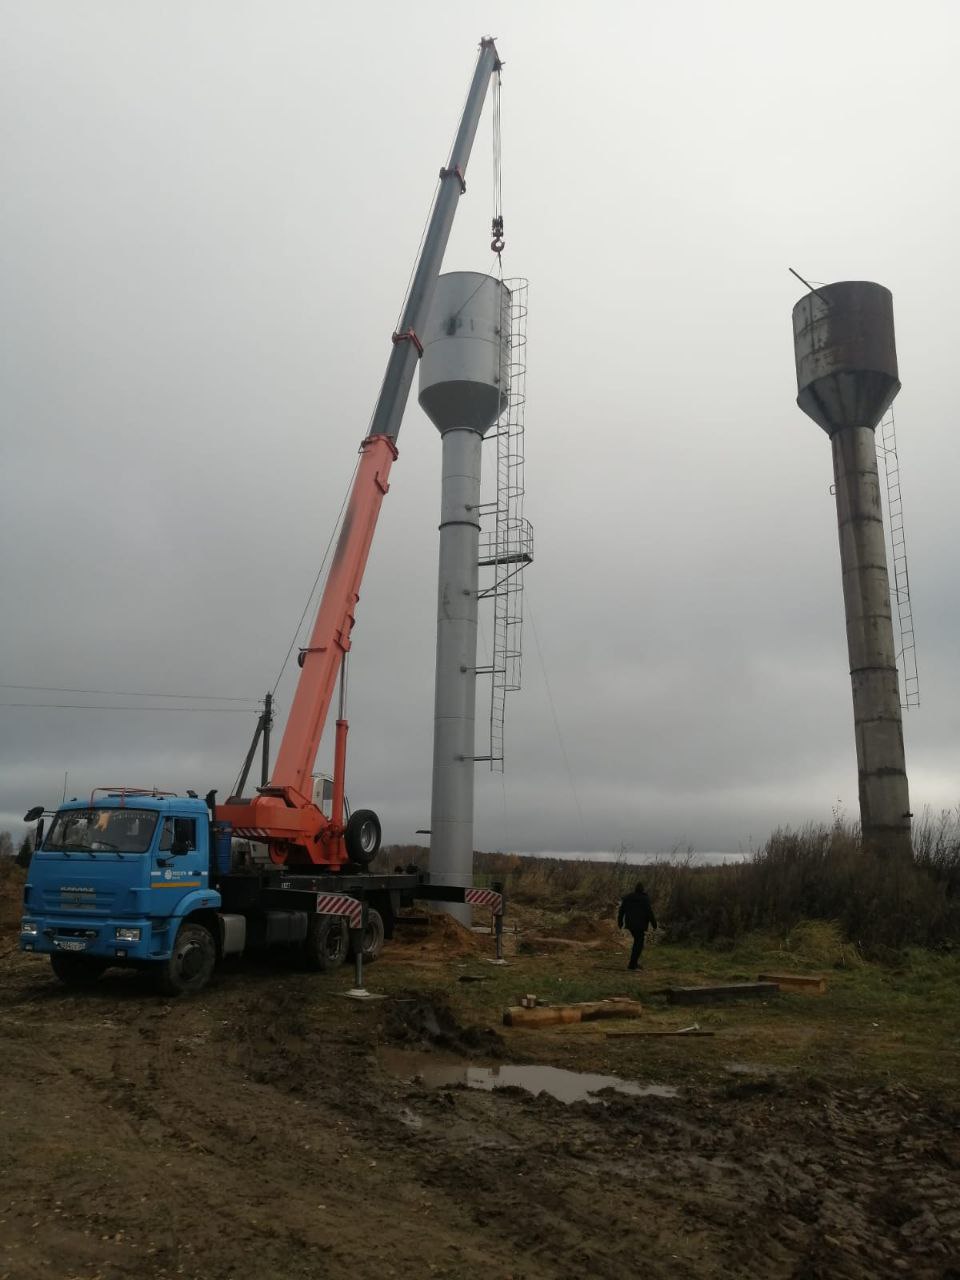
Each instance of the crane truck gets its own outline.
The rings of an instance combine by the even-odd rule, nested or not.
[[[503,899],[497,890],[431,883],[429,873],[411,870],[375,875],[369,868],[380,848],[381,825],[374,811],[345,809],[347,722],[344,702],[345,668],[361,583],[392,465],[397,457],[396,441],[422,345],[419,336],[426,323],[488,87],[502,67],[493,38],[484,38],[448,163],[444,167],[371,422],[359,451],[359,462],[308,645],[299,654],[300,674],[276,760],[268,767],[272,708],[268,697],[234,794],[218,804],[216,793],[182,795],[126,786],[96,788],[89,798],[67,801],[51,814],[38,805],[24,817],[38,827],[26,884],[19,944],[24,951],[49,955],[55,975],[69,986],[89,985],[111,966],[148,968],[169,996],[203,989],[221,958],[272,945],[294,945],[309,969],[336,970],[352,949],[360,988],[363,961],[375,959],[403,908],[421,900],[466,903],[492,909],[499,952]],[[331,785],[314,786],[313,769],[339,679],[339,701]],[[237,867],[234,852],[239,839],[256,842],[268,852],[268,866]],[[262,738],[261,785],[244,796],[249,769]],[[495,219],[496,244],[503,224]]]

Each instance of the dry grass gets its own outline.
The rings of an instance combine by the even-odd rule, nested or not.
[[[695,866],[692,859],[655,861],[641,866],[614,859],[607,863],[489,854],[478,854],[477,868],[487,882],[503,882],[511,899],[564,917],[572,914],[613,915],[620,897],[639,880],[645,883],[669,941],[703,942],[724,946],[757,929],[798,940],[814,921],[834,930],[830,949],[835,958],[846,940],[846,963],[854,963],[852,946],[882,959],[912,945],[942,950],[960,946],[960,809],[935,816],[924,815],[914,827],[914,859],[903,862],[864,850],[857,827],[838,821],[829,827],[810,825],[798,831],[779,829],[745,862],[712,867]]]

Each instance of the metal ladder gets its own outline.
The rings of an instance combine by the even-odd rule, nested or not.
[[[518,278],[503,281],[510,292],[510,347],[507,367],[500,376],[509,386],[509,403],[495,429],[485,438],[496,442],[496,500],[481,505],[480,567],[493,569],[493,581],[478,592],[478,599],[490,598],[493,603],[493,641],[490,667],[478,668],[478,673],[491,675],[488,758],[491,771],[504,772],[504,728],[506,695],[521,688],[523,597],[523,570],[533,559],[533,528],[524,517],[524,423],[525,413],[527,280]]]
[[[890,587],[898,624],[899,644],[896,660],[901,682],[901,707],[905,709],[920,706],[919,683],[903,515],[903,508],[894,414],[890,408],[881,421],[877,449],[883,460],[885,475],[885,498],[888,520],[887,524],[890,549]]]

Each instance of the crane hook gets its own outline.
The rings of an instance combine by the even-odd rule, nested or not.
[[[503,237],[504,229],[504,221],[502,215],[493,217],[491,229],[493,239],[491,243],[491,251],[499,255],[503,251],[505,242]]]

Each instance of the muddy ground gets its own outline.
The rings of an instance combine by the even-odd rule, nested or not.
[[[498,995],[482,996],[503,975],[456,943],[395,945],[368,974],[368,986],[391,993],[383,1002],[358,1007],[342,997],[351,976],[313,977],[282,963],[236,964],[199,999],[164,1001],[137,975],[110,973],[93,992],[72,995],[56,984],[45,962],[17,954],[9,930],[0,941],[0,1273],[3,1280],[102,1280],[351,1277],[664,1277],[960,1277],[960,1144],[957,1109],[936,1092],[829,1071],[727,1071],[733,1049],[718,1036],[691,1043],[607,1037],[595,1027],[527,1034],[497,1026]],[[537,1060],[677,1083],[676,1098],[615,1096],[571,1105],[513,1090],[430,1089],[414,1075],[388,1074],[379,1055],[385,1045],[486,1062]],[[613,941],[591,941],[577,967],[619,972],[623,957]],[[532,981],[521,949],[509,971],[519,990]]]

